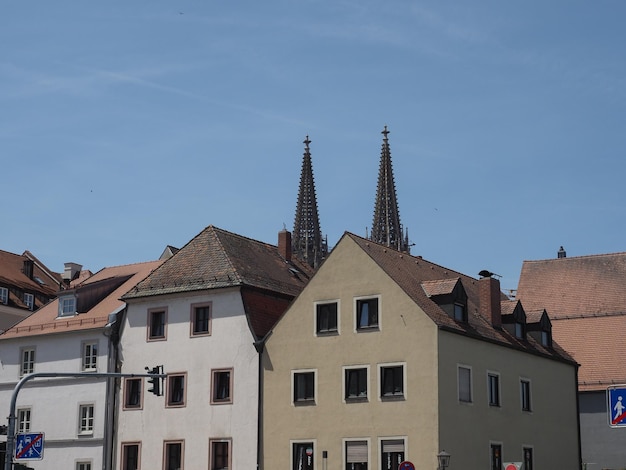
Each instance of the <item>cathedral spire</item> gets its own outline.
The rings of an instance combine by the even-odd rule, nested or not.
[[[408,241],[408,229],[403,236],[396,195],[396,192],[388,136],[389,132],[386,125],[382,131],[383,137],[383,142],[382,146],[373,222],[370,239],[376,242],[403,252],[410,253],[410,247]]]
[[[311,142],[307,134],[305,141],[304,139],[305,149],[303,157],[298,199],[295,217],[292,241],[292,253],[307,262],[310,266],[317,268],[325,257],[327,253],[327,244],[322,238],[317,205],[311,158],[309,145]]]

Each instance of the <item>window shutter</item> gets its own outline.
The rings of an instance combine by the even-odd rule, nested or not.
[[[368,452],[367,441],[351,441],[346,443],[346,459],[347,463],[360,463],[368,461]]]
[[[392,440],[387,440],[383,441],[382,446],[382,453],[397,453],[404,452],[404,441],[401,439],[396,439]]]

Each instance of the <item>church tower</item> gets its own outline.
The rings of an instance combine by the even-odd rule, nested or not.
[[[410,253],[410,247],[408,241],[408,229],[403,237],[398,207],[396,193],[388,136],[389,132],[386,125],[382,131],[383,137],[383,142],[382,146],[377,189],[375,207],[370,239],[376,242],[387,246],[402,252]]]
[[[309,264],[312,268],[317,268],[321,263],[327,254],[327,242],[322,238],[317,205],[311,158],[309,146],[310,142],[308,135],[303,143],[305,143],[305,149],[303,157],[298,198],[292,240],[292,253]]]

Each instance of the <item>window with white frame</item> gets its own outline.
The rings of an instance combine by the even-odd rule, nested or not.
[[[368,470],[368,461],[369,457],[368,452],[368,440],[350,440],[345,442],[345,470]]]
[[[82,371],[97,371],[98,346],[98,342],[96,341],[83,342],[83,354]]]
[[[338,329],[338,303],[334,301],[332,302],[319,302],[315,304],[316,319],[316,333],[319,335],[337,333]]]
[[[59,306],[58,315],[59,317],[68,316],[72,316],[76,314],[76,299],[74,295],[68,295],[64,296],[59,296]]]
[[[381,439],[380,444],[381,442],[381,470],[396,470],[400,468],[400,464],[405,460],[405,442],[404,438],[389,438],[387,439]]]
[[[460,402],[471,403],[472,401],[472,372],[471,367],[458,365],[457,369],[458,379],[458,398]]]
[[[35,358],[35,348],[22,348],[21,353],[20,377],[34,372]]]
[[[344,398],[346,402],[352,402],[367,401],[368,397],[368,367],[344,367]]]
[[[292,442],[292,470],[314,470],[314,442]]]
[[[76,470],[92,470],[92,466],[91,462],[87,461],[83,461],[81,462],[77,462],[76,465]]]
[[[396,399],[404,397],[404,365],[379,365],[380,377],[380,396],[383,400],[388,399]]]
[[[493,372],[488,372],[487,376],[488,388],[488,405],[493,406],[500,407],[500,374]]]
[[[8,304],[9,293],[8,288],[4,287],[0,287],[0,303],[5,305]]]
[[[31,408],[22,408],[17,410],[17,433],[29,433],[31,429]]]
[[[34,295],[30,293],[24,293],[24,303],[30,311],[34,309]]]
[[[308,405],[315,404],[315,371],[295,371],[292,373],[293,391],[293,402],[297,405]]]
[[[93,434],[94,428],[94,405],[92,404],[79,405],[79,426],[78,428],[79,434]]]
[[[371,298],[366,298],[356,299],[356,320],[357,330],[360,331],[379,329],[379,301],[378,297],[373,297]]]

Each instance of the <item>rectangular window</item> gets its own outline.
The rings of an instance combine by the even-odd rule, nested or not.
[[[531,386],[530,381],[525,379],[521,379],[520,382],[521,406],[523,411],[532,411],[531,404]]]
[[[493,373],[487,373],[488,381],[488,401],[490,406],[500,406],[500,380],[499,374]]]
[[[29,293],[24,293],[24,303],[30,311],[34,309],[34,295]]]
[[[72,316],[76,314],[76,299],[73,295],[59,297],[59,307],[58,316]]]
[[[217,404],[232,403],[232,369],[224,369],[220,370],[212,370],[212,388],[211,403]]]
[[[231,468],[230,455],[231,455],[230,448],[231,443],[230,440],[210,440],[210,470],[227,470]]]
[[[140,447],[139,443],[122,443],[121,462],[121,470],[137,470],[141,467],[139,465]]]
[[[364,440],[360,440],[358,441],[346,441],[345,446],[345,470],[368,470],[368,442]]]
[[[404,439],[383,439],[381,442],[381,470],[397,470],[400,468],[400,464],[405,460],[405,448]]]
[[[18,409],[17,414],[17,433],[29,433],[31,429],[31,412],[30,408],[24,408],[22,409]]]
[[[502,446],[499,444],[494,444],[490,444],[491,466],[491,470],[502,470]]]
[[[76,470],[92,470],[92,467],[91,462],[77,462],[76,465]]]
[[[525,326],[523,323],[517,322],[515,324],[515,334],[516,338],[521,339],[525,339],[526,335],[525,334]]]
[[[168,407],[179,407],[185,405],[185,380],[186,374],[168,374],[167,379],[167,396],[166,398]]]
[[[94,405],[90,404],[88,405],[80,405],[79,410],[79,434],[93,434],[94,426]]]
[[[183,443],[181,440],[176,442],[164,442],[164,470],[183,470]]]
[[[192,336],[206,335],[210,334],[210,318],[211,320],[210,311],[211,306],[212,305],[208,304],[196,305],[191,305],[191,311],[192,319],[191,317],[192,329]]]
[[[0,303],[5,304],[5,305],[8,304],[8,289],[5,287],[0,287]]]
[[[344,368],[344,397],[346,401],[367,401],[368,395],[368,372],[367,368]]]
[[[337,327],[338,323],[338,306],[337,302],[327,302],[325,303],[320,303],[316,304],[316,334],[336,333],[338,331]]]
[[[458,395],[459,401],[468,403],[472,403],[472,389],[471,368],[464,366],[458,366]]]
[[[314,442],[299,442],[292,444],[292,470],[314,470]]]
[[[370,298],[368,299],[357,299],[356,303],[357,317],[357,330],[378,329],[379,323],[378,302],[378,298]]]
[[[158,340],[166,338],[166,311],[162,309],[156,310],[149,310],[148,315],[148,340]]]
[[[551,347],[551,342],[552,344],[551,337],[551,333],[548,331],[541,331],[541,344],[546,347]]]
[[[138,409],[142,407],[141,397],[143,384],[143,378],[125,378],[124,383],[125,383],[124,392],[124,409]]]
[[[83,358],[82,371],[97,371],[98,342],[87,342],[83,344]]]
[[[404,397],[404,368],[401,364],[396,366],[380,366],[381,392],[381,398],[400,398]]]
[[[34,372],[35,358],[35,348],[25,348],[27,349],[22,349],[21,353],[21,357],[20,376],[23,376]]]
[[[458,321],[466,322],[467,320],[466,310],[465,305],[456,303],[454,305],[454,319]]]
[[[293,372],[293,387],[294,391],[293,396],[293,400],[295,404],[315,404],[315,374],[312,370],[307,372]]]
[[[526,470],[533,470],[534,466],[533,465],[533,449],[530,447],[524,447],[523,450],[523,460],[524,464],[523,469]]]

